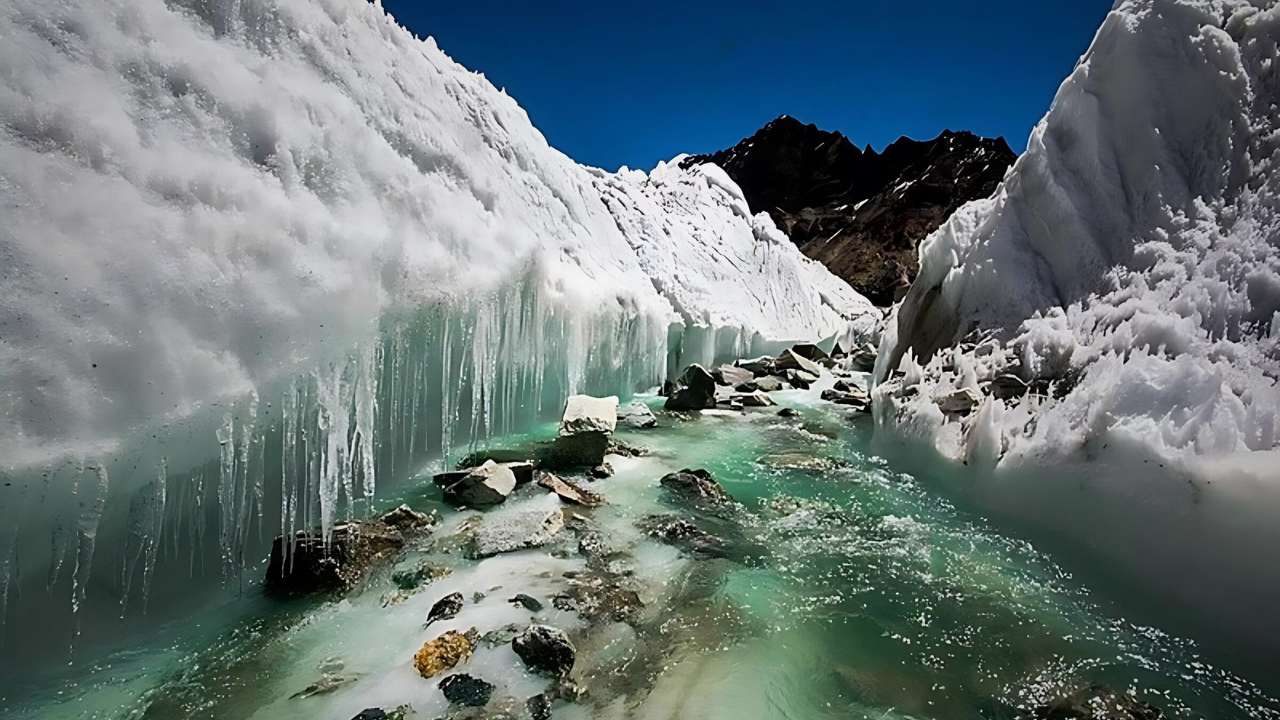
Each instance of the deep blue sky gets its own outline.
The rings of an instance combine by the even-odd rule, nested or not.
[[[415,34],[434,36],[444,51],[515,96],[550,143],[581,162],[612,169],[625,165],[645,169],[680,152],[702,152],[728,147],[772,118],[785,113],[880,149],[901,135],[930,139],[946,128],[1004,136],[1018,152],[1109,10],[1112,0],[963,0],[774,2],[539,2],[384,0],[384,6]]]

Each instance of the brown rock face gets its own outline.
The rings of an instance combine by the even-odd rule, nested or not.
[[[991,195],[1016,157],[1003,138],[986,139],[967,132],[945,131],[934,140],[920,141],[902,137],[877,154],[870,146],[861,150],[838,132],[828,132],[783,115],[728,150],[688,157],[683,165],[711,162],[720,166],[741,188],[753,212],[766,211],[807,256],[820,261],[879,306],[887,306],[904,293],[917,271],[917,245],[963,203]]]

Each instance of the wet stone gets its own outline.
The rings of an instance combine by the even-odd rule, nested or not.
[[[662,486],[681,499],[698,504],[717,505],[730,503],[734,500],[705,469],[686,469],[664,475],[659,481]]]
[[[529,698],[526,702],[526,708],[531,720],[551,720],[552,716],[552,700],[544,692]]]
[[[528,594],[520,593],[507,600],[508,602],[521,607],[531,612],[540,612],[544,607],[543,603],[534,598]]]
[[[439,682],[437,686],[448,700],[452,704],[474,707],[480,707],[486,705],[491,698],[495,688],[493,684],[465,673],[449,675]]]
[[[576,650],[564,631],[550,626],[534,624],[529,626],[512,640],[512,648],[528,668],[536,672],[557,677],[566,675],[572,668],[576,659]]]
[[[421,676],[428,679],[454,667],[468,660],[474,652],[478,634],[474,627],[464,633],[449,631],[440,636],[425,643],[413,658],[413,665]]]
[[[462,593],[458,592],[454,592],[442,598],[435,603],[430,610],[424,627],[429,626],[438,621],[451,619],[457,616],[464,604],[464,599]]]

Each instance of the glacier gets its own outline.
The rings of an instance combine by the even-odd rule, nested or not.
[[[921,274],[886,326],[876,371],[875,414],[884,442],[927,450],[965,470],[972,479],[961,487],[984,507],[1112,566],[1113,573],[1138,578],[1158,602],[1232,640],[1273,653],[1279,625],[1268,599],[1280,592],[1280,572],[1268,553],[1280,543],[1280,472],[1280,232],[1280,67],[1280,7],[1266,0],[1119,0],[1031,136],[1027,149],[993,197],[968,204],[920,245]],[[983,396],[981,389],[1004,372],[1043,388],[1017,400]],[[968,418],[947,417],[936,400],[968,388],[982,401]]]
[[[19,0],[0,6],[0,256],[0,528],[0,623],[45,649],[58,646],[39,626],[78,636],[86,603],[101,605],[88,618],[139,617],[152,605],[183,606],[188,578],[205,574],[234,583],[274,533],[332,523],[370,507],[378,488],[492,434],[510,432],[555,414],[572,392],[626,393],[660,383],[672,367],[774,350],[790,342],[874,337],[882,314],[819,264],[803,257],[764,214],[752,216],[738,188],[717,168],[678,169],[678,158],[649,172],[584,168],[550,146],[511,97],[398,25],[378,4],[346,0],[105,0],[92,2]]]

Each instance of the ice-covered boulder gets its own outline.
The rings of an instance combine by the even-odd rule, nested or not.
[[[575,395],[568,398],[554,446],[554,465],[562,467],[585,466],[594,466],[601,463],[608,449],[610,439],[617,425],[618,398],[614,396],[600,398],[584,395]]]
[[[509,509],[487,515],[473,531],[470,551],[471,557],[482,558],[503,553],[542,546],[555,538],[565,528],[563,513],[559,506],[543,503],[535,503],[525,507]]]

